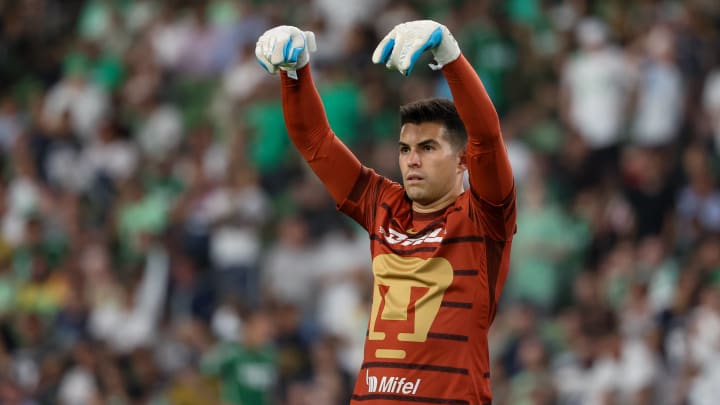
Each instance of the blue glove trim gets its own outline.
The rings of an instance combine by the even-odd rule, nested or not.
[[[289,53],[291,48],[292,39],[290,38],[285,44],[284,48],[283,49],[283,61],[287,62],[289,57]]]
[[[256,56],[256,59],[259,64],[269,73],[271,73],[268,67]]]
[[[395,39],[393,38],[388,41],[383,48],[379,63],[385,64],[389,58],[395,45]]]
[[[438,26],[431,34],[425,44],[421,47],[411,56],[411,60],[405,76],[409,75],[413,69],[417,60],[423,52],[429,49],[437,47],[441,43],[442,39],[442,28]]]
[[[286,58],[288,62],[294,63],[297,62],[299,54],[304,50],[304,47],[295,47],[297,48],[293,48],[289,58]]]

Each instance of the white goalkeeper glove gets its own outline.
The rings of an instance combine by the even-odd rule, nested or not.
[[[309,61],[309,53],[316,51],[316,46],[314,33],[310,31],[302,31],[296,27],[283,25],[268,30],[260,36],[256,44],[255,52],[257,60],[263,68],[272,74],[277,73],[278,68],[287,71],[290,77],[297,79],[297,70],[305,66]]]
[[[426,50],[430,50],[437,64],[429,64],[432,69],[437,70],[458,58],[461,52],[459,46],[447,27],[432,20],[420,20],[400,24],[394,27],[379,44],[375,50],[372,59],[375,64],[384,63],[388,69],[395,69],[404,75],[409,75],[420,55]]]

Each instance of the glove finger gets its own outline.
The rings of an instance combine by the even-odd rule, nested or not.
[[[285,45],[283,50],[284,60],[287,63],[296,63],[301,52],[303,52],[306,48],[306,41],[303,33],[299,32],[297,33],[293,33],[289,41]]]
[[[395,30],[393,30],[385,36],[378,45],[375,50],[373,54],[372,59],[373,63],[378,64],[387,63],[393,50],[395,46],[396,41],[395,36]]]
[[[407,41],[407,33],[399,29],[395,38],[395,43],[387,61],[386,66],[388,69],[392,69],[399,70],[408,51],[409,44]]]
[[[418,40],[416,39],[407,47],[407,51],[399,62],[398,70],[406,76],[410,74],[414,67],[420,55],[430,47],[429,43],[422,40]]]
[[[258,42],[258,46],[263,57],[269,62],[271,57],[272,52],[274,45],[274,35],[266,33],[262,36]]]
[[[304,31],[305,39],[306,46],[309,52],[315,52],[317,49],[315,36],[313,31]]]
[[[268,61],[256,56],[256,59],[261,66],[269,73],[274,75],[277,71],[276,67],[269,63]]]
[[[268,72],[272,74],[276,73],[277,70],[276,67],[271,64],[266,55],[265,49],[267,48],[267,37],[261,37],[258,41],[256,45],[255,51],[256,59],[261,66]]]
[[[286,32],[277,32],[271,39],[271,46],[268,58],[271,64],[276,65],[280,65],[286,61],[286,57],[287,47],[290,46],[292,40],[290,34]]]
[[[423,52],[427,51],[427,50],[438,46],[442,40],[442,29],[438,26],[426,39],[422,38],[415,39],[409,47],[408,55],[403,58],[398,68],[404,75],[409,75],[415,66],[417,61]]]

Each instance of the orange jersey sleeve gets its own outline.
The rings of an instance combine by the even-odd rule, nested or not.
[[[291,139],[297,149],[323,183],[335,201],[339,205],[347,198],[360,173],[362,165],[355,156],[332,131],[329,125],[321,99],[313,81],[309,64],[298,71],[298,80],[288,77],[286,71],[281,71],[282,91],[282,102],[285,124]]]
[[[479,77],[465,57],[461,55],[458,59],[444,66],[442,70],[452,93],[455,105],[467,131],[468,141],[466,156],[471,192],[477,203],[477,212],[493,237],[499,240],[509,239],[515,230],[515,192],[511,165],[503,140],[498,115]]]
[[[466,128],[468,135],[467,159],[471,189],[480,198],[494,204],[501,204],[511,192],[513,187],[512,171],[506,149],[503,142],[498,115],[480,79],[465,57],[461,55],[457,60],[445,66],[442,70],[451,90],[457,110]]]

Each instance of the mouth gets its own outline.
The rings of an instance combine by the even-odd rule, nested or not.
[[[415,174],[411,174],[406,176],[406,183],[415,183],[419,182],[423,180],[423,177],[419,175]]]

